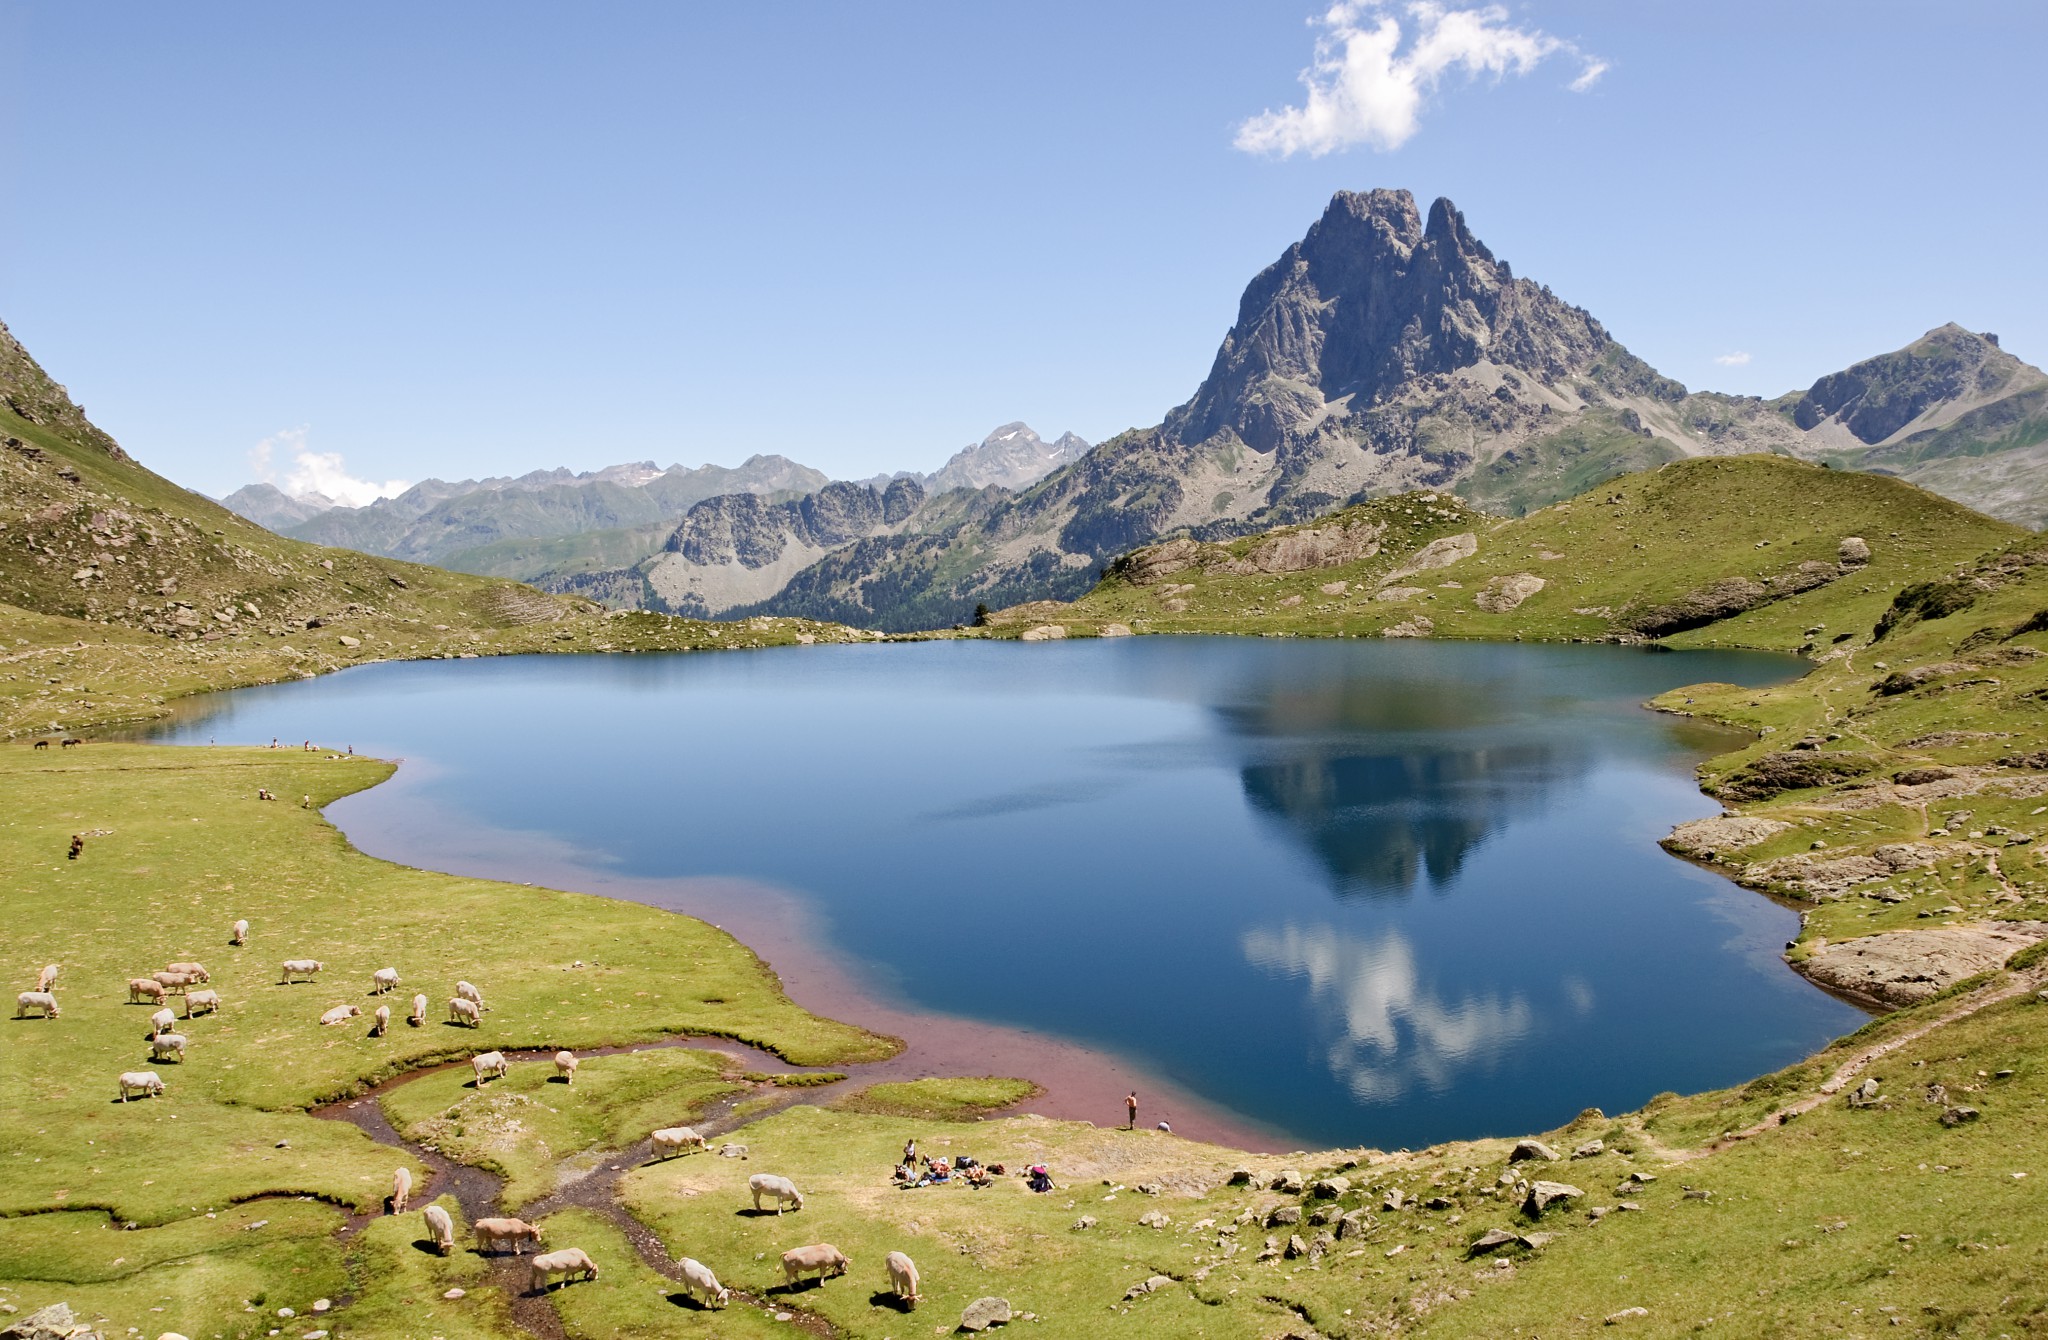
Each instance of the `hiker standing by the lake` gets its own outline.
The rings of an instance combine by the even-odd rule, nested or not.
[[[1137,1096],[1133,1090],[1126,1098],[1127,1114],[1127,1128],[1135,1131],[1138,1103]]]

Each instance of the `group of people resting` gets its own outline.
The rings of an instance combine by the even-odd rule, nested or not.
[[[970,1155],[934,1158],[920,1157],[913,1139],[905,1143],[902,1160],[893,1170],[891,1183],[898,1188],[909,1189],[960,1182],[976,1190],[993,1185],[995,1178],[1007,1175],[1007,1168],[1001,1163],[985,1165]],[[1028,1186],[1035,1192],[1048,1192],[1054,1189],[1048,1170],[1042,1163],[1030,1167],[1026,1173]]]

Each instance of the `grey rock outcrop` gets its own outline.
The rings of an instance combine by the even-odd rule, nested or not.
[[[1824,945],[1795,966],[1817,984],[1857,999],[1882,1006],[1901,1007],[1922,1002],[1959,980],[2000,967],[2015,953],[2048,936],[2048,922],[1989,922],[1892,931]]]
[[[961,1330],[977,1332],[1008,1323],[1012,1318],[1012,1309],[1006,1299],[993,1296],[984,1296],[973,1301],[963,1310],[960,1326]]]

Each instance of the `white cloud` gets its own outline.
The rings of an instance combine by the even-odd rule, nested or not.
[[[294,498],[310,498],[316,495],[331,502],[348,506],[364,506],[380,497],[395,496],[410,487],[409,481],[395,480],[380,482],[356,478],[346,471],[342,454],[313,452],[307,444],[308,428],[302,427],[283,430],[262,440],[248,453],[252,470],[259,481],[271,484]],[[280,454],[288,458],[288,467],[280,469],[276,461]]]
[[[1397,148],[1416,133],[1423,103],[1448,73],[1464,73],[1467,77],[1525,75],[1553,55],[1579,60],[1582,72],[1567,86],[1574,92],[1587,92],[1610,66],[1564,40],[1510,23],[1506,9],[1496,4],[1458,10],[1433,0],[1412,0],[1401,9],[1413,26],[1407,29],[1385,0],[1338,0],[1315,23],[1319,28],[1312,65],[1299,76],[1308,93],[1304,103],[1251,117],[1239,127],[1234,142],[1239,150],[1285,157],[1302,151],[1317,157],[1362,143],[1384,151]]]
[[[1745,351],[1736,351],[1715,357],[1713,361],[1718,365],[1730,367],[1739,367],[1749,364],[1752,360],[1752,355]]]

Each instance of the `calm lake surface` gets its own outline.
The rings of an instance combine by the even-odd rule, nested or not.
[[[1546,1129],[1593,1105],[1617,1113],[1663,1090],[1691,1091],[1739,1082],[1799,1058],[1863,1018],[1787,970],[1777,951],[1797,931],[1795,914],[1661,852],[1655,841],[1677,822],[1713,812],[1691,769],[1732,737],[1639,707],[1664,689],[1712,679],[1761,686],[1798,672],[1786,657],[1592,647],[1160,637],[1027,645],[965,642],[641,656],[548,656],[382,665],[200,700],[159,738],[190,742],[316,741],[407,761],[382,804],[413,817],[410,859],[462,870],[466,853],[524,854],[550,883],[579,870],[640,881],[714,880],[726,897],[788,900],[809,934],[880,998],[919,1010],[1014,1025],[1107,1051],[1256,1125],[1311,1145],[1419,1146],[1445,1139]],[[365,849],[383,855],[376,822],[351,822],[359,796],[330,809]]]

